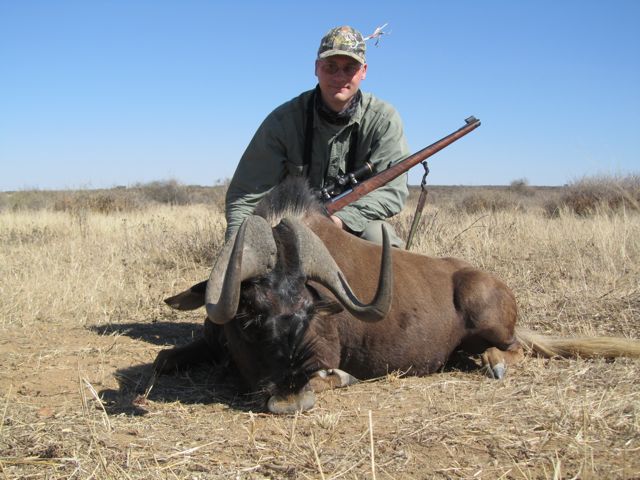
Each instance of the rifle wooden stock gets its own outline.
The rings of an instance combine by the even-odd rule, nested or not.
[[[465,120],[466,125],[401,161],[365,180],[357,184],[350,189],[337,196],[326,201],[325,208],[328,214],[331,215],[351,203],[374,190],[386,184],[404,173],[416,165],[449,145],[481,125],[480,121],[474,117],[470,117]]]

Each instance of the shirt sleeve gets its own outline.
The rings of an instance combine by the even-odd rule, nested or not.
[[[227,241],[240,226],[244,218],[252,214],[258,202],[276,185],[284,179],[286,172],[286,148],[281,134],[282,125],[272,112],[264,121],[258,129],[241,158],[228,188],[225,201],[225,213],[227,224],[226,236]]]
[[[369,221],[388,218],[400,212],[408,196],[407,177],[405,173],[383,186],[373,191],[335,213],[349,229],[355,232],[362,232]],[[407,157],[410,152],[404,135],[402,122],[396,110],[392,111],[381,121],[372,143],[371,154],[369,160],[374,166],[375,172],[379,172]]]

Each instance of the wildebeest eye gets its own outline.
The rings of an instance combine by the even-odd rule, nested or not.
[[[258,330],[253,322],[254,321],[249,320],[241,324],[238,329],[239,333],[243,340],[249,343],[255,343],[257,340]]]

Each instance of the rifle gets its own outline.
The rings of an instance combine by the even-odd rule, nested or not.
[[[363,177],[373,172],[373,166],[368,162],[355,172],[341,177],[337,182],[341,187],[350,184],[351,187],[336,196],[332,197],[331,193],[336,187],[332,185],[328,188],[323,189],[320,193],[325,202],[324,206],[328,214],[332,215],[344,207],[401,175],[411,168],[449,145],[481,125],[480,121],[473,116],[465,118],[465,125],[457,130],[432,144],[365,180],[359,181]]]

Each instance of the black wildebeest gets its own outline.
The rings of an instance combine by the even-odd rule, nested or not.
[[[314,391],[351,384],[358,379],[381,377],[394,370],[422,376],[440,369],[455,350],[478,354],[490,375],[501,379],[508,365],[523,357],[523,344],[546,356],[640,356],[640,342],[619,338],[558,338],[539,335],[516,327],[517,307],[513,293],[501,280],[456,258],[434,258],[389,247],[387,236],[382,246],[365,241],[337,228],[322,212],[322,207],[303,181],[293,180],[273,189],[220,252],[209,279],[165,301],[176,309],[193,309],[206,305],[205,336],[190,345],[160,352],[154,364],[157,374],[228,354],[252,391],[264,392],[269,411],[282,414],[313,407]],[[374,297],[369,304],[360,299]]]

